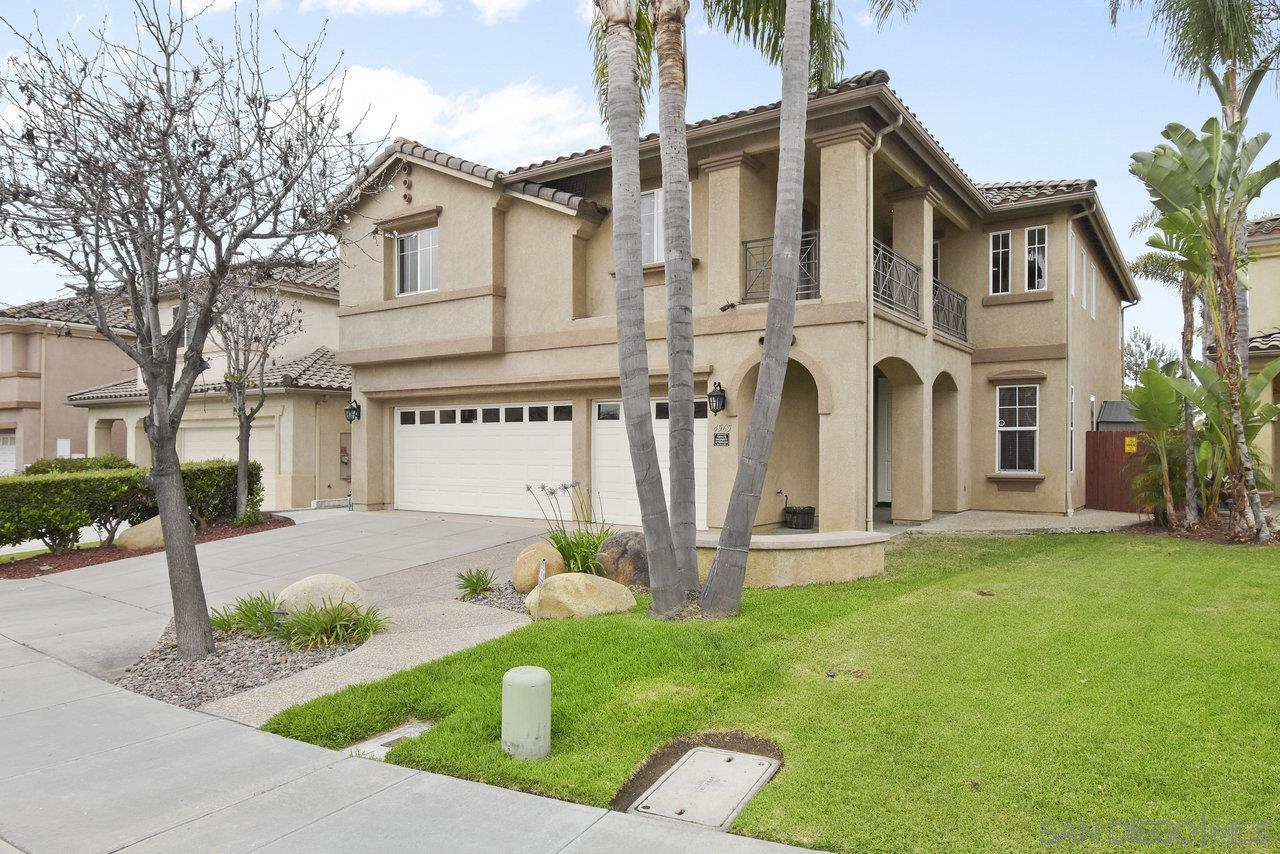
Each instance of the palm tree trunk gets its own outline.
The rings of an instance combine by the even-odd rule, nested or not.
[[[687,63],[685,49],[685,26],[689,0],[650,0],[658,66],[659,124],[663,190],[668,365],[670,516],[675,562],[679,583],[686,595],[696,595],[699,587],[696,546],[696,526],[693,363],[694,353],[690,187],[686,125]]]
[[[1220,264],[1217,272],[1224,324],[1223,345],[1220,349],[1220,358],[1225,360],[1226,380],[1229,396],[1232,440],[1236,447],[1237,470],[1233,487],[1234,499],[1234,514],[1241,520],[1250,537],[1268,543],[1274,538],[1263,509],[1257,487],[1251,452],[1248,445],[1243,422],[1241,402],[1241,377],[1242,367],[1238,352],[1228,345],[1236,340],[1238,329],[1238,308],[1235,303],[1237,290],[1234,257],[1225,264]]]
[[[785,378],[794,326],[795,302],[799,274],[810,42],[810,0],[787,0],[783,43],[781,111],[779,133],[778,176],[773,258],[763,353],[758,376],[750,426],[746,435],[715,559],[700,600],[704,614],[714,617],[735,615],[739,611],[752,530],[769,461]]]
[[[1194,419],[1194,409],[1190,399],[1183,396],[1185,487],[1185,509],[1182,526],[1189,530],[1195,528],[1199,523],[1197,474]],[[1181,340],[1181,374],[1184,380],[1192,383],[1193,379],[1190,367],[1191,354],[1194,343],[1195,301],[1194,281],[1190,275],[1184,274],[1181,285],[1181,295],[1183,315],[1183,326]]]
[[[671,530],[653,433],[645,321],[640,234],[639,165],[640,95],[636,74],[635,0],[596,0],[604,23],[608,68],[607,124],[611,147],[614,258],[617,292],[616,314],[623,411],[641,512],[652,591],[651,614],[665,618],[676,614],[685,606],[685,597],[676,573]]]

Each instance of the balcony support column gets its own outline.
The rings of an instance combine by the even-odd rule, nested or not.
[[[886,198],[892,205],[892,237],[893,249],[921,268],[920,296],[920,322],[932,333],[932,319],[933,309],[932,286],[933,237],[934,233],[933,214],[938,197],[932,188],[926,186],[888,194]]]
[[[874,139],[874,133],[863,124],[814,136],[810,141],[820,150],[819,196],[819,284],[823,301],[863,303],[866,295],[865,272],[868,264],[867,191],[867,153]]]
[[[727,303],[740,301],[743,296],[743,240],[772,236],[772,204],[769,189],[759,178],[760,163],[749,155],[738,153],[701,160],[697,165],[699,175],[706,178],[708,195],[707,212],[707,303],[718,307]]]

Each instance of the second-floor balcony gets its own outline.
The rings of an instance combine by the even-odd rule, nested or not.
[[[772,274],[772,267],[774,254],[772,237],[743,241],[744,285],[743,302],[763,302],[768,300]],[[819,276],[819,231],[802,231],[799,264],[800,268],[796,296],[797,300],[814,299],[820,297]]]
[[[921,272],[918,266],[880,241],[875,241],[873,255],[873,293],[875,302],[912,319],[920,320],[920,286]]]
[[[967,340],[967,298],[963,294],[935,279],[933,285],[933,321],[935,328],[960,340]]]

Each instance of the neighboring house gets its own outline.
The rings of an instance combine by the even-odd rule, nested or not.
[[[302,331],[275,348],[265,379],[269,399],[254,421],[250,440],[251,458],[263,465],[264,510],[306,507],[315,499],[347,497],[350,489],[348,425],[342,411],[350,396],[351,370],[336,363],[338,282],[337,261],[329,261],[282,282],[280,291],[302,307]],[[238,428],[223,382],[226,360],[209,339],[204,355],[209,364],[194,388],[179,429],[178,452],[181,460],[236,459]],[[125,433],[127,458],[144,465],[149,463],[149,446],[141,420],[147,415],[146,392],[135,369],[128,378],[71,394],[67,401],[87,412],[90,446],[95,453],[119,431]],[[172,318],[176,299],[161,302],[161,318]]]
[[[1099,402],[1121,395],[1122,305],[1139,297],[1092,181],[1038,181],[975,185],[898,98],[882,70],[853,77],[811,97],[800,289],[792,354],[757,525],[778,525],[785,504],[814,505],[821,530],[866,529],[879,502],[897,522],[918,522],[938,511],[986,509],[1065,513],[1084,504],[1084,439]],[[375,159],[351,195],[356,208],[342,248],[339,361],[352,367],[361,417],[354,430],[354,506],[536,517],[526,486],[580,481],[613,523],[636,524],[640,518],[619,402],[608,148],[592,149],[503,173],[400,138]],[[754,395],[766,311],[777,166],[777,103],[700,121],[689,127],[694,265],[697,501],[699,525],[713,529],[722,524]],[[641,141],[644,272],[655,430],[664,475],[667,463],[665,306],[658,139],[652,134]],[[709,413],[705,396],[718,383],[728,393],[725,411]]]
[[[1251,375],[1273,360],[1280,357],[1280,214],[1249,221],[1247,228],[1251,262],[1248,268],[1248,299],[1250,335],[1249,352],[1249,367]],[[1264,427],[1257,440],[1257,445],[1266,463],[1272,467],[1280,456],[1280,433],[1272,423]],[[1280,379],[1276,379],[1262,397],[1267,401],[1280,401]]]
[[[0,310],[0,475],[12,474],[39,458],[81,456],[87,454],[86,433],[87,417],[84,411],[66,405],[66,394],[89,383],[113,382],[135,370],[133,362],[98,331],[75,297],[35,302]],[[123,430],[104,436],[101,451],[123,454],[125,445]],[[113,310],[112,325],[123,330],[128,324],[124,310]]]

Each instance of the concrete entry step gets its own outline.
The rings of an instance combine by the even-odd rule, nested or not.
[[[634,814],[656,816],[725,830],[745,805],[768,781],[779,768],[778,761],[768,757],[707,747],[697,747],[690,750],[651,786],[628,810]]]
[[[431,729],[431,724],[424,722],[411,722],[362,742],[356,744],[347,749],[349,754],[354,757],[384,761],[388,752],[397,744],[402,741],[413,738]]]

